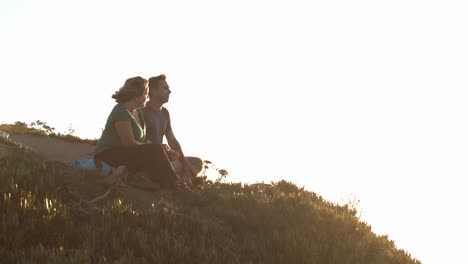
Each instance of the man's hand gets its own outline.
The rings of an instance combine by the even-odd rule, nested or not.
[[[180,155],[177,151],[173,150],[170,150],[166,153],[170,161],[173,161],[178,159]]]

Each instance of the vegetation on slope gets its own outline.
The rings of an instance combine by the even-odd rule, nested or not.
[[[10,156],[0,161],[0,258],[6,263],[70,263],[109,263],[337,263],[420,263],[404,251],[399,249],[385,236],[376,236],[366,223],[360,222],[353,208],[329,203],[316,194],[305,190],[285,181],[268,184],[245,185],[207,182],[196,191],[197,196],[208,202],[197,204],[189,203],[175,196],[163,196],[158,203],[144,210],[137,210],[134,205],[123,202],[117,191],[98,204],[99,209],[85,214],[77,214],[72,202],[62,188],[62,172],[37,156],[30,149],[10,143],[14,150]]]
[[[76,142],[93,144],[97,144],[97,140],[93,139],[82,139],[74,135],[73,136],[74,130],[72,127],[69,127],[68,131],[62,133],[56,132],[55,128],[50,126],[45,122],[38,120],[32,123],[28,124],[24,122],[16,122],[13,124],[0,124],[0,131],[2,131],[11,134],[27,134],[43,136],[47,136],[51,137],[65,140],[71,142]]]

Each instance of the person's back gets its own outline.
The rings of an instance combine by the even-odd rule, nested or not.
[[[143,111],[138,111],[140,118],[144,121],[141,126],[128,110],[121,103],[117,103],[112,110],[108,118],[104,129],[95,149],[95,153],[98,154],[105,150],[113,147],[122,145],[118,132],[114,124],[117,121],[130,121],[133,134],[135,140],[139,142],[144,142],[146,137],[146,128]]]

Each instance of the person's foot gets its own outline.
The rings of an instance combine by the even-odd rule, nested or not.
[[[193,192],[193,190],[189,184],[188,185],[186,181],[181,179],[177,182],[176,183],[175,188],[177,191],[186,192]]]

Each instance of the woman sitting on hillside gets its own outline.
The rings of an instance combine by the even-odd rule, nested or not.
[[[97,167],[100,167],[102,161],[114,167],[125,165],[130,172],[144,171],[150,175],[151,179],[162,187],[171,188],[176,186],[180,179],[173,170],[163,147],[161,144],[152,144],[146,140],[146,127],[142,110],[146,103],[148,96],[148,81],[140,76],[127,79],[123,87],[112,95],[117,103],[111,112],[109,116],[101,137],[96,146],[94,159]]]

